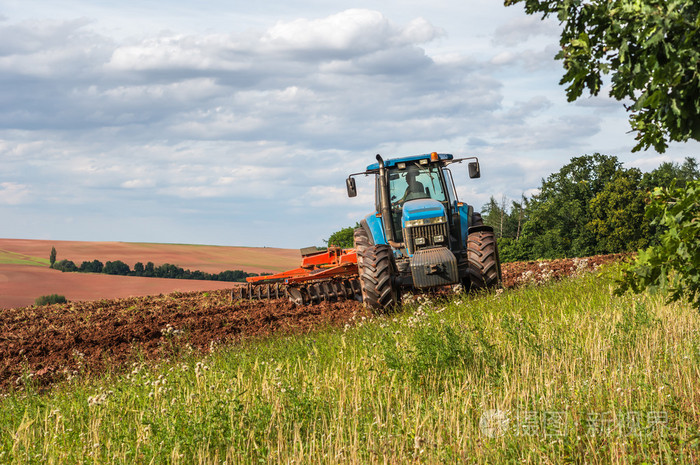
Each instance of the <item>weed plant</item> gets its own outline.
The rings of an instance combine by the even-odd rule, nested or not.
[[[614,296],[612,280],[599,273],[555,283],[475,296],[460,295],[446,300],[414,299],[399,312],[312,334],[272,338],[229,347],[213,345],[209,356],[181,353],[153,367],[137,362],[128,374],[99,378],[79,377],[42,395],[30,388],[5,394],[0,403],[0,463],[334,463],[698,463],[700,459],[700,315],[687,305],[664,303],[663,298],[646,294]]]

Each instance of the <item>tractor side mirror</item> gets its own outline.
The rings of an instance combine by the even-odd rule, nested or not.
[[[478,161],[473,161],[475,162],[470,162],[468,165],[469,173],[469,177],[472,179],[476,178],[480,178],[480,167]]]
[[[356,186],[355,179],[349,176],[346,180],[346,185],[348,197],[356,197],[357,195],[357,191]]]

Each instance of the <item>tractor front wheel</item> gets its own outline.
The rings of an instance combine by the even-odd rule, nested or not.
[[[479,231],[469,234],[467,241],[470,289],[475,290],[489,288],[493,288],[499,286],[501,281],[501,270],[500,263],[495,235],[492,231]]]
[[[388,309],[396,305],[399,299],[399,293],[394,281],[397,271],[391,247],[383,244],[365,246],[364,250],[358,250],[358,257],[360,280],[364,306],[379,310]]]

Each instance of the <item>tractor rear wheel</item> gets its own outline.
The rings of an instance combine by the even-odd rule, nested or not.
[[[501,279],[501,270],[500,263],[495,235],[492,231],[479,231],[469,234],[467,241],[469,281],[471,290],[476,290],[496,287],[500,285]]]
[[[358,252],[358,262],[363,302],[365,307],[381,310],[390,308],[397,304],[399,293],[394,281],[397,271],[391,247],[385,244],[371,245]]]

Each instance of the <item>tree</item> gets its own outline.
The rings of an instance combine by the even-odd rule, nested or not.
[[[649,173],[645,173],[642,180],[642,187],[650,191],[657,187],[670,187],[674,181],[676,186],[681,188],[685,186],[686,182],[696,180],[700,180],[700,171],[696,160],[690,157],[686,157],[684,163],[681,165],[671,162],[665,162]]]
[[[125,263],[119,260],[114,261],[108,261],[104,264],[103,273],[113,275],[128,275],[130,272],[130,267]]]
[[[652,234],[649,223],[645,219],[646,193],[640,186],[642,175],[638,168],[626,169],[619,169],[612,178],[597,195],[590,200],[590,220],[586,226],[594,233],[596,245],[595,253],[607,253],[630,252],[649,245]]]
[[[73,261],[65,259],[62,260],[55,263],[53,268],[60,271],[65,272],[74,272],[78,271],[78,268]]]
[[[356,223],[355,227],[347,227],[333,233],[328,239],[324,241],[329,246],[335,246],[343,248],[352,248],[354,244],[353,243],[353,233],[356,228],[360,227],[360,223]]]
[[[664,152],[669,141],[700,140],[700,76],[698,68],[700,60],[700,3],[696,0],[558,0],[503,0],[506,6],[524,2],[526,14],[542,14],[543,19],[555,14],[563,28],[560,38],[561,51],[555,57],[563,62],[565,73],[559,84],[568,84],[566,90],[568,101],[575,101],[587,89],[591,95],[597,95],[602,88],[604,75],[611,74],[610,95],[618,100],[629,100],[634,103],[627,108],[632,129],[637,133],[637,144],[633,150],[647,149],[652,145],[658,152]]]
[[[142,262],[136,262],[133,269],[133,274],[137,276],[141,276],[144,274],[145,268]]]
[[[57,254],[55,247],[52,247],[50,254],[50,266],[52,269],[55,263]]]
[[[155,267],[154,263],[149,261],[145,266],[144,269],[143,276],[148,277],[154,277],[155,275]]]
[[[637,260],[624,270],[619,285],[618,294],[628,290],[640,292],[646,289],[669,292],[669,301],[687,300],[700,310],[700,238],[700,181],[689,181],[684,188],[657,188],[652,192],[651,201],[646,212],[647,217],[663,229],[659,244],[640,251]]]
[[[595,196],[602,191],[622,166],[616,157],[595,153],[574,158],[566,165],[543,181],[539,194],[533,196],[528,205],[528,221],[524,223],[519,253],[526,253],[530,259],[555,258],[593,255],[596,251],[596,236],[586,225],[591,221],[590,202]]]
[[[80,272],[101,273],[103,269],[104,265],[100,261],[95,259],[91,262],[83,261],[79,269]]]

